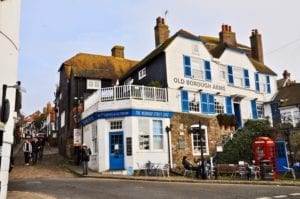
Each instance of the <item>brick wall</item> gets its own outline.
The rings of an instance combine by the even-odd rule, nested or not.
[[[191,135],[188,131],[190,126],[194,124],[198,124],[200,119],[202,125],[206,125],[208,128],[208,134],[209,156],[205,156],[206,160],[213,156],[216,150],[216,145],[222,143],[222,141],[228,137],[232,131],[225,130],[221,130],[218,123],[216,116],[197,115],[186,113],[175,113],[171,121],[172,126],[171,137],[172,137],[171,142],[172,150],[173,168],[182,168],[182,157],[186,155],[190,161],[199,160],[201,156],[193,156],[192,149],[192,142]]]

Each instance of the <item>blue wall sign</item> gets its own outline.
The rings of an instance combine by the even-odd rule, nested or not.
[[[126,117],[131,116],[150,117],[169,118],[173,117],[173,112],[163,111],[154,111],[138,109],[127,109],[123,110],[114,111],[100,112],[95,112],[81,120],[81,125],[85,125],[84,126],[96,120],[105,118],[109,118]]]

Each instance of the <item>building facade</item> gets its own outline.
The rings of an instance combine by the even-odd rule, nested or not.
[[[1,187],[0,198],[6,198],[7,194],[7,187],[9,172],[8,173],[9,168],[11,152],[11,148],[14,141],[14,119],[12,119],[17,117],[15,110],[16,88],[19,86],[17,83],[18,55],[19,57],[19,37],[20,15],[20,0],[5,0],[0,2],[0,52],[1,56],[0,63],[1,70],[0,79],[0,87],[1,85],[0,93],[1,99],[0,103],[1,107],[1,120],[0,124],[1,144],[1,170],[0,175]]]
[[[270,102],[277,91],[276,75],[263,61],[263,53],[261,37],[257,30],[253,30],[250,37],[251,47],[237,43],[234,33],[229,25],[223,25],[218,38],[203,36],[196,36],[184,30],[180,30],[169,38],[169,28],[162,17],[156,19],[155,34],[156,48],[124,75],[120,82],[126,86],[135,85],[142,96],[143,87],[156,86],[167,90],[166,96],[168,112],[177,113],[162,125],[163,130],[171,125],[176,129],[171,129],[169,149],[169,154],[161,155],[161,159],[156,159],[150,156],[155,156],[155,151],[147,150],[146,160],[165,163],[167,155],[171,156],[168,162],[173,168],[181,164],[181,157],[188,154],[190,158],[199,159],[201,152],[200,145],[204,143],[203,149],[205,157],[212,157],[216,150],[216,146],[222,142],[222,137],[228,137],[231,133],[221,132],[216,117],[219,114],[235,115],[238,127],[242,126],[247,119],[263,119],[268,118],[272,121],[272,112]],[[106,162],[106,166],[89,166],[100,171],[111,168],[109,163],[111,147],[109,143],[110,125],[106,118],[102,118],[92,126],[88,121],[97,121],[96,116],[107,112],[99,104],[103,95],[113,98],[118,97],[118,92],[112,91],[106,92],[100,89],[98,94],[84,103],[95,108],[84,111],[83,124],[84,140],[90,143],[93,139],[98,140],[101,154],[95,152],[97,162]],[[142,140],[141,129],[129,126],[133,122],[139,127],[139,118],[134,118],[138,115],[125,115],[127,119],[120,117],[129,122],[125,124],[126,133],[132,140],[132,149],[138,149]],[[204,135],[198,134],[191,134],[189,130],[191,125],[201,122],[206,133]],[[106,102],[106,107],[113,107],[112,112],[122,110],[123,106],[116,106],[117,102]],[[129,167],[137,168],[136,160],[123,164],[123,168]],[[146,111],[153,111],[162,110],[158,104],[154,104]],[[98,137],[91,136],[92,129],[106,141],[100,142]],[[126,110],[136,106],[140,107],[135,100],[130,105]],[[139,156],[139,150],[134,150],[132,160]],[[109,114],[111,118],[118,119],[119,115]],[[101,123],[101,130],[94,130],[100,128]]]
[[[74,144],[74,133],[80,131],[79,127],[79,123],[83,109],[83,100],[93,92],[101,87],[106,87],[114,85],[120,77],[122,75],[130,69],[137,61],[129,60],[124,58],[124,47],[120,46],[113,46],[111,56],[94,55],[92,54],[80,53],[71,58],[63,63],[59,69],[59,84],[56,91],[55,105],[56,111],[56,123],[58,130],[58,145],[60,154],[70,158],[72,157],[76,158],[76,153],[78,156],[78,148],[81,144],[81,139]]]

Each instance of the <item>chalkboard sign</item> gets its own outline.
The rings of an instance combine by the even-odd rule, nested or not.
[[[127,137],[126,140],[126,150],[127,148],[126,152],[127,156],[132,156],[132,138],[131,137]]]

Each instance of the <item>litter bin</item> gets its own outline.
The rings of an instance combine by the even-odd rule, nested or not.
[[[261,180],[274,180],[274,172],[273,165],[272,165],[270,160],[262,160],[260,163],[260,170]]]

